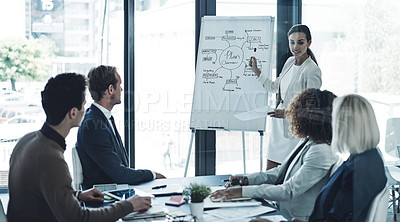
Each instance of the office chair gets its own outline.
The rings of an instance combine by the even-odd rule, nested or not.
[[[396,157],[400,157],[400,153],[397,149],[398,146],[400,146],[400,118],[388,118],[386,127],[385,146],[385,151],[390,155]]]
[[[72,154],[73,172],[73,183],[72,185],[75,190],[81,190],[81,186],[83,182],[83,172],[81,163],[76,147],[73,147],[72,150]]]
[[[391,156],[399,158],[400,156],[400,118],[388,118],[386,127],[385,140],[385,152]],[[393,213],[395,222],[397,218],[397,213],[399,213],[400,183],[400,181],[397,176],[393,177],[392,173],[400,170],[395,166],[393,164],[389,164],[385,163],[385,170],[388,181],[389,188],[391,192],[390,197],[391,206],[393,206]]]
[[[393,218],[395,222],[397,218],[397,215],[396,215],[399,211],[399,188],[400,182],[395,179],[391,173],[389,169],[390,168],[396,168],[396,166],[389,165],[385,165],[385,173],[387,177],[387,183],[390,190],[391,191],[389,200],[391,204],[390,203],[389,207],[393,207]]]
[[[386,185],[382,191],[378,194],[376,196],[372,202],[368,213],[365,221],[367,222],[386,221],[387,219],[387,205],[388,201],[389,193],[388,185]]]
[[[0,199],[0,222],[7,222],[7,218],[1,201]]]

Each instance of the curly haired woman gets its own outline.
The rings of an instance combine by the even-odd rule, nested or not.
[[[322,91],[318,89],[307,89],[298,95],[290,104],[286,112],[286,118],[290,121],[292,134],[302,139],[301,140],[282,164],[265,172],[254,173],[246,176],[233,176],[229,179],[231,184],[239,183],[241,186],[230,187],[213,193],[212,198],[222,198],[223,201],[234,198],[241,197],[261,198],[276,201],[278,207],[280,211],[290,218],[298,218],[303,220],[307,220],[311,213],[318,194],[329,179],[332,168],[339,159],[332,151],[330,145],[332,138],[331,116],[332,110],[332,102],[336,96],[332,93],[328,91]]]

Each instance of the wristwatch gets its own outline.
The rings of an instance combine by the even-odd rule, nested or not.
[[[248,179],[245,175],[244,177],[237,177],[233,179],[232,178],[232,183],[230,184],[235,185],[239,185],[244,186],[248,185]]]

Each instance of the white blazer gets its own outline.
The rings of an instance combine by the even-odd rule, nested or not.
[[[321,75],[321,70],[313,60],[309,56],[303,63],[300,68],[298,74],[294,75],[294,77],[289,83],[287,91],[284,98],[282,98],[284,102],[284,107],[286,108],[292,99],[299,93],[306,89],[311,88],[315,88],[319,89],[322,84]],[[293,57],[288,58],[284,65],[279,77],[273,82],[267,75],[263,73],[259,76],[258,80],[263,86],[267,90],[273,93],[278,93],[279,88],[281,79],[286,75],[289,70],[294,64],[295,60],[295,56],[291,56]]]
[[[265,172],[261,172],[248,175],[250,186],[242,186],[242,197],[262,198],[270,200],[277,201],[280,211],[290,218],[296,217],[298,219],[307,221],[313,209],[315,201],[319,193],[330,177],[330,171],[339,158],[331,151],[331,147],[326,144],[316,144],[312,141],[308,141],[302,151],[294,158],[287,171],[283,184],[279,185],[274,185],[281,169],[281,165]],[[302,139],[299,144],[303,142]]]

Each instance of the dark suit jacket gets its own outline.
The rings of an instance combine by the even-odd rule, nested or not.
[[[387,180],[382,159],[376,148],[361,153],[350,156],[348,160],[341,165],[332,176],[319,195],[315,203],[314,209],[309,219],[310,222],[336,221],[345,222],[349,221],[356,222],[361,222],[365,221],[370,205],[378,193],[380,193],[385,187]]]
[[[84,188],[90,188],[95,184],[115,183],[122,184],[140,184],[152,180],[153,176],[152,172],[148,170],[136,170],[128,167],[128,157],[122,143],[120,146],[113,132],[112,127],[102,112],[102,111],[92,104],[90,108],[88,108],[85,114],[84,119],[79,128],[76,146],[82,165],[84,177],[83,184]]]

